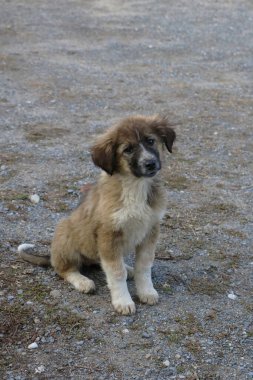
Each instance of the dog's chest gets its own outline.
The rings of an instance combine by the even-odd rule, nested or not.
[[[133,250],[136,246],[142,242],[154,224],[160,220],[163,215],[163,210],[155,210],[149,206],[147,200],[148,188],[146,182],[133,186],[126,186],[123,191],[122,198],[122,207],[113,214],[113,219],[116,229],[120,229],[123,231],[125,243],[125,249],[128,251]]]

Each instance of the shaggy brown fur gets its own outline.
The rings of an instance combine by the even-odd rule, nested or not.
[[[89,265],[95,263],[100,263],[106,275],[111,294],[113,307],[121,314],[130,314],[135,312],[135,305],[128,291],[126,280],[127,275],[134,276],[138,298],[146,304],[155,304],[158,300],[158,295],[152,284],[151,271],[157,239],[159,234],[159,221],[165,212],[166,204],[166,193],[159,177],[159,172],[164,151],[164,146],[171,152],[176,133],[170,128],[167,119],[157,116],[150,117],[136,116],[125,119],[118,124],[112,127],[99,137],[92,148],[92,158],[95,164],[103,169],[98,182],[85,191],[85,197],[79,206],[70,216],[59,223],[56,229],[51,248],[51,264],[57,273],[73,285],[77,289],[86,293],[93,291],[95,287],[94,282],[81,274],[79,270],[82,265]],[[127,266],[124,262],[124,257],[128,252],[136,252],[136,260],[134,269]],[[29,260],[29,254],[21,251],[21,256],[26,260],[35,263],[36,256]]]

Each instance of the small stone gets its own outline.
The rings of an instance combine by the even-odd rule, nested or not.
[[[151,354],[146,354],[145,357],[146,359],[150,359],[151,358]]]
[[[163,364],[165,367],[169,367],[170,365],[170,361],[169,360],[165,360],[164,362],[163,360]]]
[[[180,359],[182,357],[178,354],[176,354],[175,357],[176,359]]]
[[[40,319],[36,317],[34,319],[34,323],[39,324],[40,323]]]
[[[124,334],[128,334],[129,332],[130,331],[126,328],[127,329],[123,329],[122,332]]]
[[[39,203],[40,199],[39,195],[38,194],[34,194],[29,197],[32,203],[37,204]]]
[[[151,337],[147,332],[143,332],[142,334],[142,338],[149,339]]]
[[[31,343],[28,347],[28,349],[37,349],[38,348],[38,344],[35,342]]]
[[[237,297],[237,295],[236,295],[232,292],[228,294],[228,298],[232,300],[235,300]]]
[[[22,295],[23,294],[23,290],[21,289],[20,288],[17,292],[17,294]]]
[[[80,346],[84,344],[84,341],[82,339],[81,341],[77,341],[76,344],[76,345]]]
[[[124,342],[123,342],[118,345],[119,349],[126,349],[127,348],[127,344]]]
[[[39,374],[44,372],[45,371],[45,367],[46,366],[42,365],[40,366],[35,369],[35,373],[39,373]]]
[[[61,292],[59,290],[55,289],[56,290],[52,290],[50,293],[51,296],[55,298],[59,298],[61,296]]]

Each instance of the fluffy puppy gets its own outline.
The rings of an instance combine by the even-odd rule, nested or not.
[[[166,207],[166,192],[159,178],[159,174],[165,147],[170,153],[175,139],[175,132],[170,126],[167,119],[159,116],[145,117],[141,115],[124,119],[118,124],[112,127],[99,137],[92,148],[92,157],[94,164],[102,169],[98,182],[86,190],[84,199],[78,207],[69,217],[61,221],[56,228],[52,244],[50,262],[56,272],[63,278],[72,284],[77,290],[87,293],[94,291],[95,287],[94,282],[80,273],[81,266],[99,263],[105,272],[108,286],[110,290],[113,307],[118,313],[126,315],[135,313],[135,305],[129,293],[127,285],[127,274],[134,277],[137,294],[141,302],[151,305],[156,304],[158,300],[158,294],[152,285],[151,270],[155,254],[155,248],[159,233],[159,222],[164,214]],[[49,264],[49,258],[39,258],[21,251],[21,258],[40,265]],[[124,262],[124,255],[134,251],[136,256],[134,269],[127,266]]]

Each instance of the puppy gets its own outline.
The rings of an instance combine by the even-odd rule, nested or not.
[[[135,313],[135,305],[129,293],[126,281],[127,277],[134,277],[137,294],[141,302],[151,305],[158,303],[158,292],[154,289],[151,277],[151,270],[155,254],[155,248],[159,233],[159,221],[163,217],[166,207],[166,191],[159,177],[165,147],[170,153],[175,139],[175,132],[170,126],[167,119],[159,116],[145,117],[141,115],[124,119],[118,124],[112,127],[99,137],[92,148],[92,157],[94,164],[102,169],[98,182],[86,190],[84,199],[74,212],[70,216],[59,223],[56,229],[52,244],[50,262],[55,271],[78,290],[85,293],[93,292],[95,288],[94,282],[80,273],[80,266],[99,263],[105,272],[113,306],[118,313],[126,315]],[[21,251],[21,257],[26,260],[41,265],[49,265],[49,257],[40,258]],[[124,264],[124,256],[133,251],[136,255],[134,269]]]

